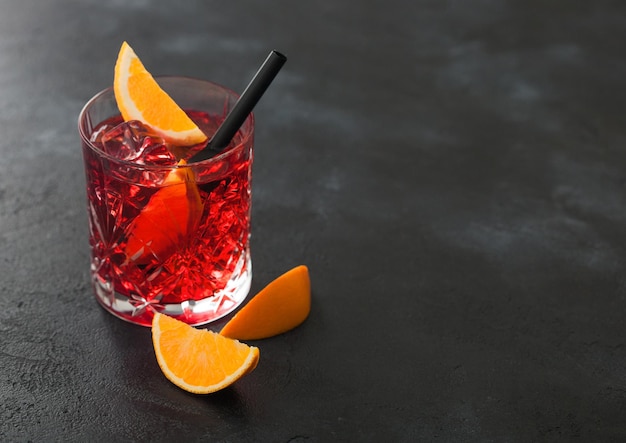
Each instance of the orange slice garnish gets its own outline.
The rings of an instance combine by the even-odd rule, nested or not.
[[[191,171],[187,168],[178,168],[171,171],[160,189],[151,196],[150,200],[131,224],[127,236],[126,254],[130,261],[140,264],[145,264],[154,257],[161,262],[178,249],[184,246],[188,233],[196,226],[202,213],[203,205]],[[114,91],[118,107],[125,121],[138,120],[167,141],[177,146],[190,146],[205,141],[206,137],[189,117],[157,83],[128,44],[124,42],[120,49],[115,67]],[[178,166],[184,166],[185,162],[181,160]]]
[[[256,295],[223,327],[220,334],[226,337],[242,340],[253,340],[271,337],[290,330],[301,324],[309,316],[311,304],[309,272],[307,266],[301,265],[285,273],[270,283]]]
[[[138,120],[142,122],[167,141],[178,146],[189,146],[204,142],[208,138],[187,115],[158,84],[153,77],[146,69],[131,47],[125,41],[120,49],[115,67],[114,84],[114,91],[118,107],[125,121]]]
[[[157,313],[153,317],[152,330],[152,338],[157,361],[166,378],[179,387],[190,392],[200,394],[208,394],[227,387],[254,369],[259,361],[259,348],[249,346],[236,340],[229,339],[207,329],[198,329],[163,314]]]

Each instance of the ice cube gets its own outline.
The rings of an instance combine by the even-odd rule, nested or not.
[[[115,128],[115,125],[114,125],[106,123],[98,126],[95,130],[91,135],[90,138],[90,142],[98,144],[102,144],[102,138],[104,134],[110,131]]]
[[[177,164],[176,158],[170,150],[169,146],[161,139],[149,136],[144,139],[141,149],[142,155],[135,161],[142,164],[151,165],[172,166]]]
[[[103,149],[109,154],[119,159],[133,161],[141,155],[141,147],[143,140],[148,134],[146,128],[139,122],[133,120],[128,122],[123,122],[111,129],[105,132],[100,138],[103,145]]]
[[[131,161],[139,164],[168,166],[177,164],[175,156],[171,153],[168,144],[160,137],[155,135],[139,121],[129,121],[121,123],[100,136],[104,151],[111,155],[122,160]]]

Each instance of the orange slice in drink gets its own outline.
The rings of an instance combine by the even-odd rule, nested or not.
[[[229,339],[207,329],[197,329],[182,322],[162,314],[156,313],[153,319],[152,328],[152,338],[157,361],[166,378],[179,387],[190,392],[200,394],[208,394],[227,387],[254,369],[259,361],[259,348],[249,346],[236,340]]]
[[[170,172],[164,183],[164,187],[160,188],[150,199],[130,225],[125,251],[127,258],[137,264],[145,264],[152,259],[162,262],[173,253],[186,245],[188,233],[192,232],[200,218],[203,210],[203,204],[198,189],[193,180],[193,174],[189,169],[179,168]],[[182,166],[186,163],[182,161],[178,164]]]
[[[123,41],[115,67],[114,84],[114,91],[118,107],[125,121],[138,120],[142,122],[167,141],[177,146],[189,146],[204,142],[208,138],[187,115],[158,84],[153,77],[146,69],[131,47]]]
[[[226,337],[242,340],[253,340],[271,337],[292,329],[301,324],[309,315],[311,306],[310,283],[308,267],[301,265],[280,276],[269,284],[249,301],[222,329],[220,334]]]

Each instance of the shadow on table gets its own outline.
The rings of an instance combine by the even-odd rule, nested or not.
[[[126,398],[121,407],[129,407],[162,419],[166,417],[168,421],[184,419],[185,423],[192,424],[195,416],[206,426],[213,417],[220,422],[214,425],[227,423],[240,425],[246,423],[255,397],[254,385],[245,378],[220,391],[205,395],[192,394],[179,388],[166,379],[157,363],[151,340],[151,332],[149,328],[131,324],[112,316],[103,310],[102,319],[106,331],[101,339],[109,342],[108,346],[114,363],[104,375],[113,390],[122,391],[122,396]]]

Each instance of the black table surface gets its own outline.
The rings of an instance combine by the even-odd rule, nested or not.
[[[559,441],[624,441],[626,437],[626,73],[626,2],[515,1],[511,0],[294,2],[286,0],[223,2],[0,0],[0,440],[5,441]],[[292,266],[308,264],[312,281],[312,312],[304,324],[289,333],[252,343],[261,349],[258,369],[222,392],[202,397],[182,391],[164,378],[155,360],[149,330],[117,319],[100,309],[91,292],[84,174],[75,120],[85,100],[112,83],[114,62],[122,40],[128,40],[153,74],[177,74],[210,79],[241,92],[269,51],[283,51],[290,59],[257,107],[252,223],[253,294]]]

